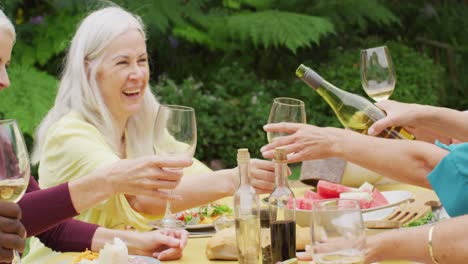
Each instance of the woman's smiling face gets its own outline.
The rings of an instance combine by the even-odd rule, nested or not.
[[[97,82],[105,103],[114,118],[121,120],[125,120],[137,112],[140,108],[149,79],[149,73],[148,58],[144,36],[141,32],[135,29],[131,29],[116,38],[106,49],[103,59],[97,70]]]
[[[0,91],[10,86],[10,83],[7,71],[8,66],[10,62],[13,45],[14,39],[13,41],[13,36],[6,31],[2,29],[0,29]]]

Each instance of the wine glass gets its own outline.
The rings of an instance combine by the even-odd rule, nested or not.
[[[268,123],[290,122],[295,123],[306,123],[306,119],[305,106],[303,101],[297,99],[284,97],[279,97],[274,99],[268,119]],[[270,144],[274,138],[289,135],[286,133],[279,133],[267,132],[267,139]]]
[[[196,149],[197,137],[196,121],[194,108],[176,105],[161,105],[156,118],[154,129],[154,147],[156,155],[170,156],[184,158],[192,158]],[[181,229],[185,228],[185,222],[175,219],[171,211],[171,205],[170,200],[166,200],[166,210],[163,218],[152,223],[158,228],[177,229]]]
[[[318,200],[313,202],[313,222],[311,228],[312,253],[315,263],[361,263],[364,261],[366,240],[365,237],[365,229],[359,202],[360,201],[348,199],[331,199],[329,200]]]
[[[15,203],[21,199],[24,194],[29,182],[30,172],[30,166],[28,152],[21,132],[17,124],[16,120],[0,120],[0,199],[6,201],[13,202]],[[18,252],[14,249],[14,258],[12,263],[22,263]]]
[[[361,50],[361,77],[362,87],[369,97],[373,98],[377,102],[388,99],[394,90],[396,83],[396,74],[388,48],[384,46]]]

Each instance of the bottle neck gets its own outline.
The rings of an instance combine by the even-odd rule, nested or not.
[[[240,181],[240,186],[245,185],[251,185],[250,172],[250,165],[249,161],[245,162],[240,162],[238,165]]]
[[[277,187],[288,187],[288,168],[287,163],[279,162],[275,162],[275,183]]]

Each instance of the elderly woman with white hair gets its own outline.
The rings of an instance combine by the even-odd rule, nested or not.
[[[27,232],[27,236],[36,236],[44,243],[56,251],[83,251],[87,249],[98,251],[107,242],[112,242],[115,236],[123,239],[129,247],[129,253],[152,256],[163,260],[167,260],[180,258],[188,236],[187,231],[164,231],[138,232],[114,230],[101,227],[97,225],[70,219],[80,212],[118,193],[140,194],[167,197],[165,193],[157,191],[161,188],[172,188],[176,187],[182,175],[181,171],[174,170],[166,171],[161,167],[179,168],[191,165],[192,160],[174,160],[162,157],[147,156],[132,160],[122,160],[95,171],[79,179],[64,183],[45,190],[40,190],[36,181],[31,177],[25,194],[18,204],[0,201],[0,262],[10,262],[14,256],[12,250],[22,251],[24,247],[24,238]],[[0,9],[0,91],[9,87],[10,83],[7,69],[10,63],[11,54],[15,38],[15,30],[12,24]],[[11,146],[0,138],[0,174],[5,172],[4,159],[9,153]],[[33,263],[43,263],[41,259],[35,259]],[[90,190],[95,195],[88,195]]]
[[[116,6],[110,6],[92,13],[83,20],[74,36],[69,49],[55,104],[38,128],[32,162],[39,162],[39,182],[42,187],[51,187],[73,179],[80,179],[85,175],[105,165],[122,159],[139,157],[153,153],[153,129],[154,121],[159,105],[149,87],[149,70],[144,27],[140,18]],[[164,212],[165,200],[158,197],[119,194],[80,214],[79,219],[112,228],[121,229],[130,226],[138,230],[147,230],[151,228],[148,224]],[[237,187],[239,179],[235,169],[227,169],[213,172],[200,162],[195,159],[193,165],[185,169],[183,178],[174,193],[181,198],[172,202],[172,207],[177,211],[202,205],[226,196],[232,195]],[[258,192],[270,192],[274,186],[274,164],[270,161],[252,159],[252,183]],[[41,255],[39,245],[34,240],[28,258],[34,259]]]

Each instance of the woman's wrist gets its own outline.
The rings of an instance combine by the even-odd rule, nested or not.
[[[345,149],[345,144],[344,139],[345,141],[347,137],[346,134],[349,133],[354,133],[354,132],[339,128],[331,127],[325,127],[327,128],[323,128],[328,138],[328,142],[326,142],[330,145],[324,147],[324,149],[326,149],[330,152],[325,156],[330,157],[337,157],[342,158],[344,157]]]
[[[413,112],[412,110],[410,123],[412,127],[421,127],[421,128],[429,126],[434,120],[435,116],[436,118],[437,111],[435,107],[428,105],[419,105],[415,104],[415,108]]]
[[[233,195],[237,189],[239,185],[239,181],[240,181],[237,171],[237,167],[229,169],[225,169],[221,171],[219,171],[219,173],[223,173],[224,177],[228,178],[229,180],[228,181],[224,181],[226,184],[225,188],[222,188],[221,191],[223,191],[222,195],[225,196]]]
[[[372,263],[384,260],[391,256],[391,246],[389,247],[392,243],[392,234],[388,235],[384,233],[379,233],[381,234],[373,235],[368,237],[366,243],[367,248],[366,251],[366,263]],[[388,232],[393,232],[392,230]]]
[[[105,228],[104,227],[100,227],[98,228],[97,228],[95,233],[92,239],[91,248],[91,250],[97,252],[105,246],[106,242],[108,242],[113,240],[113,238],[117,236],[117,232],[119,232],[118,230],[114,230]]]
[[[89,174],[88,176],[77,179],[69,182],[69,190],[71,199],[74,207],[77,212],[81,212],[110,197],[115,194],[115,190],[110,181],[112,177],[103,177],[103,175],[95,174]],[[89,195],[90,192],[93,195]]]

